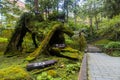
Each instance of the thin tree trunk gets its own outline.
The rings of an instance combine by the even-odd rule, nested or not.
[[[89,17],[90,23],[90,35],[92,36],[93,35],[93,31],[92,22],[92,17]]]
[[[95,22],[96,28],[98,31],[98,19],[96,15],[95,17]]]
[[[67,14],[66,18],[66,22],[68,22],[68,11],[69,13],[68,8],[68,2],[67,0],[67,4],[66,9],[67,7],[66,12],[66,16]]]
[[[34,10],[36,14],[38,11],[38,0],[34,0]]]
[[[76,17],[76,0],[75,1],[75,7],[74,14],[74,18],[75,28],[76,26],[76,20],[77,22]]]
[[[57,14],[59,10],[59,5],[57,1]],[[57,0],[58,1],[58,0]]]

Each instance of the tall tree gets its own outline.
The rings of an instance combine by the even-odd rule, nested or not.
[[[98,21],[101,11],[102,13],[102,8],[103,4],[102,6],[103,1],[99,0],[87,0],[84,2],[85,3],[80,6],[81,7],[80,14],[83,18],[84,15],[86,17],[84,18],[89,18],[90,29],[90,33],[92,36],[93,32],[93,20],[95,20],[95,25],[97,30],[98,28],[99,19]],[[81,15],[81,14],[82,14],[83,15]]]
[[[1,3],[2,7],[3,6],[0,11],[0,13],[2,13],[6,21],[4,21],[8,23],[5,25],[12,26],[10,27],[14,26],[13,23],[14,25],[14,20],[15,22],[18,18],[21,13],[22,15],[23,9],[22,11],[16,3],[18,2],[13,2],[9,0],[3,0]]]
[[[117,15],[120,14],[120,0],[104,0],[104,4],[102,5],[104,5],[104,9],[103,9],[105,16],[109,16],[107,17],[112,18]]]

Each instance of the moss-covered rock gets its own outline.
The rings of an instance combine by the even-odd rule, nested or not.
[[[18,66],[9,66],[11,67],[1,69],[0,72],[0,80],[32,80],[32,79],[28,73],[20,67]]]
[[[63,49],[61,49],[61,52],[68,52],[79,53],[79,51],[70,47],[66,47]]]
[[[54,70],[49,70],[47,71],[48,75],[49,75],[53,77],[56,77],[57,76],[57,72]]]

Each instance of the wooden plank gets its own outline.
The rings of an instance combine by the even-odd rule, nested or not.
[[[78,78],[78,80],[87,80],[87,59],[86,54],[84,54],[84,58],[83,58],[80,70]]]

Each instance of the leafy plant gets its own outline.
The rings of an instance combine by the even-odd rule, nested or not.
[[[78,64],[69,64],[66,66],[67,68],[66,72],[69,74],[73,74],[80,69],[80,63],[76,63]]]
[[[51,76],[46,72],[42,72],[42,74],[37,76],[37,80],[61,80],[61,78],[55,78]]]
[[[108,38],[112,40],[118,40],[119,42],[120,36],[119,38],[120,32],[120,26],[119,28],[120,24],[120,15],[118,15],[114,17],[113,18],[108,20],[109,19],[102,20],[104,21],[100,24],[101,28],[98,32],[97,30],[98,35],[104,37]]]
[[[120,51],[113,51],[112,54],[112,56],[116,57],[120,57]]]
[[[120,42],[110,42],[104,47],[107,48],[120,48]]]

